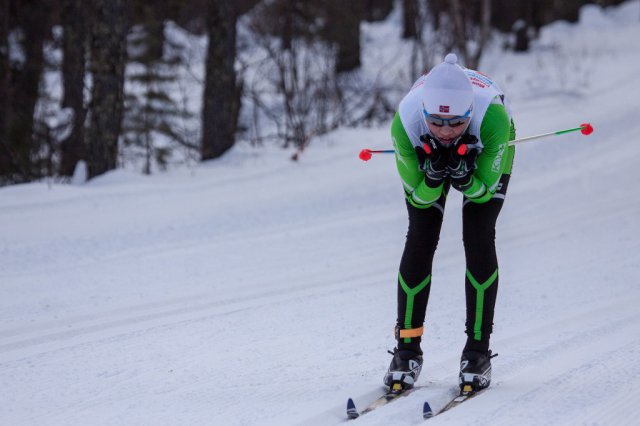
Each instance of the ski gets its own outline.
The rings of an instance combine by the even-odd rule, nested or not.
[[[383,395],[382,395],[375,400],[364,409],[362,411],[358,411],[352,398],[349,398],[347,402],[347,407],[346,411],[348,419],[355,419],[378,408],[388,404],[398,399],[409,395],[417,389],[421,388],[421,386],[416,386],[412,388],[404,390],[396,390],[390,389]]]
[[[358,410],[353,399],[348,397],[346,410],[347,418],[351,420],[356,419],[365,414],[399,399],[399,398],[408,396],[418,389],[426,386],[417,386],[406,390],[389,390],[369,404],[368,406],[361,411]],[[435,413],[428,402],[426,400],[423,405],[423,419],[429,419],[444,413],[470,399],[484,392],[487,388],[476,391],[469,385],[465,385],[455,397],[445,404],[445,406]]]
[[[478,391],[474,391],[470,385],[465,385],[461,390],[459,395],[450,400],[444,407],[434,414],[429,405],[425,400],[423,411],[423,418],[427,419],[444,413],[483,392],[486,388]]]

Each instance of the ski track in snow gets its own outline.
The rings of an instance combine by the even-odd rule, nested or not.
[[[138,328],[145,330],[155,326],[165,326],[197,320],[210,319],[220,316],[240,313],[246,310],[286,303],[299,298],[318,297],[327,296],[327,292],[333,290],[348,290],[343,282],[328,283],[318,279],[315,283],[307,281],[305,286],[295,289],[279,289],[222,300],[218,297],[207,295],[201,295],[156,303],[137,305],[96,314],[81,315],[49,322],[0,331],[0,353],[19,352],[24,349],[38,346],[53,342],[62,342],[63,347],[68,340],[79,338],[79,342],[85,342],[92,334],[100,336],[110,329],[123,329],[128,333]],[[347,287],[356,287],[371,282],[371,276],[353,277],[348,280]],[[321,292],[317,291],[321,283]]]
[[[389,147],[387,128],[339,130],[313,144],[295,165],[281,151],[236,148],[222,159],[191,170],[145,178],[117,170],[84,186],[29,184],[0,189],[0,223],[4,223],[0,241],[0,425],[154,424],[318,425],[344,424],[346,398],[353,397],[360,410],[383,391],[381,382],[393,344],[397,270],[407,227],[401,187],[391,157],[379,156],[364,164],[355,157],[361,148]],[[460,351],[464,343],[464,277],[459,194],[450,194],[434,268],[424,341],[425,363],[417,392],[358,419],[356,425],[476,424],[507,425],[632,425],[640,414],[637,380],[640,370],[639,212],[637,177],[640,100],[628,92],[640,82],[640,52],[618,42],[640,38],[638,1],[602,12],[593,5],[582,10],[582,25],[553,24],[543,30],[539,47],[525,56],[492,51],[486,53],[487,70],[513,96],[519,137],[591,121],[597,131],[587,139],[576,133],[520,146],[517,150],[514,173],[496,232],[500,263],[500,285],[492,346],[499,356],[494,359],[492,389],[448,412],[424,422],[420,412],[426,399],[437,412],[455,394]],[[552,76],[576,65],[571,50],[581,50],[587,68],[576,71],[583,87],[568,79],[564,88]],[[394,23],[366,26],[374,39],[388,38]],[[544,90],[537,79],[546,79]]]

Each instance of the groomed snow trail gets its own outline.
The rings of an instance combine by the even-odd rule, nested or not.
[[[389,132],[386,128],[340,130],[314,143],[298,163],[292,164],[281,150],[236,148],[222,159],[188,171],[145,178],[118,170],[81,187],[39,183],[0,188],[0,424],[7,425],[211,425],[338,424],[344,422],[346,399],[352,396],[360,406],[381,392],[381,379],[391,357],[385,351],[393,347],[397,269],[407,227],[401,186],[391,157],[376,157],[366,164],[356,159],[360,148],[389,148]],[[514,172],[497,231],[501,276],[492,347],[496,353],[492,389],[427,424],[556,425],[575,424],[616,425],[631,422],[639,416],[640,295],[639,206],[637,170],[640,163],[640,100],[632,91],[640,85],[640,50],[627,48],[620,40],[640,40],[640,2],[629,2],[604,12],[594,6],[583,9],[580,25],[556,24],[544,29],[539,48],[526,56],[487,52],[485,69],[512,94],[519,136],[567,128],[589,120],[596,130],[589,138],[574,134],[523,145],[517,151]],[[451,193],[435,264],[424,344],[425,362],[420,382],[426,388],[357,420],[361,425],[422,425],[421,408],[425,399],[437,410],[454,394],[459,357],[464,341],[464,263],[461,238],[460,195]],[[581,50],[586,65],[567,77],[566,88],[554,84],[553,74],[580,64],[571,55],[558,58],[558,53]]]

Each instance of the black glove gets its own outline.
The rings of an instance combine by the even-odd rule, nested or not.
[[[476,167],[476,160],[482,151],[483,147],[482,143],[474,136],[469,134],[465,134],[458,139],[453,145],[448,152],[447,171],[451,178],[452,184],[457,190],[464,191],[471,182],[473,172]]]
[[[423,146],[415,148],[418,158],[420,166],[420,170],[425,173],[425,182],[429,187],[434,188],[438,187],[444,180],[447,174],[447,150],[436,139],[429,135],[422,135],[419,139],[423,142]]]

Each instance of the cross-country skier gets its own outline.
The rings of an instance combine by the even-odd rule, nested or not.
[[[426,309],[432,282],[432,262],[439,238],[447,194],[451,186],[463,194],[463,237],[466,260],[466,344],[462,352],[459,385],[471,385],[475,391],[489,386],[491,375],[491,353],[489,345],[492,329],[499,274],[495,245],[495,225],[504,201],[515,151],[508,143],[515,138],[515,129],[502,91],[490,78],[476,71],[458,66],[456,54],[450,53],[426,75],[419,78],[401,102],[392,124],[391,131],[396,154],[397,168],[404,187],[409,220],[408,232],[398,274],[398,314],[396,328],[397,347],[384,381],[393,390],[412,388],[417,379],[423,363],[421,344]]]

